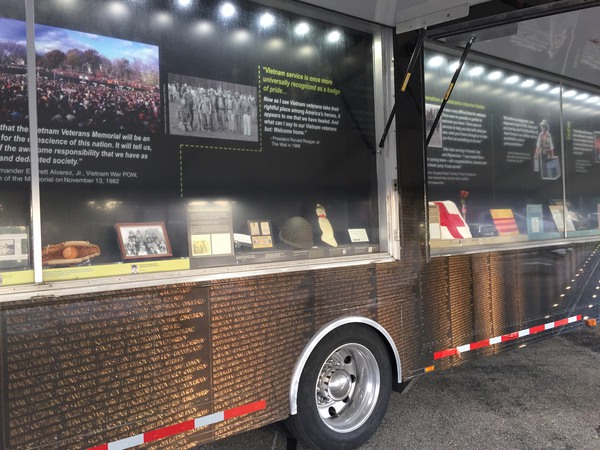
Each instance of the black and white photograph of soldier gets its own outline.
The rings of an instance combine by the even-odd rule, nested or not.
[[[169,132],[173,135],[178,135],[258,142],[257,97],[257,87],[228,82],[174,74],[169,74],[167,88],[169,103],[168,108],[170,121]]]

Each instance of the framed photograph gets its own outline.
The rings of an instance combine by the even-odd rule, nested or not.
[[[148,223],[119,223],[115,225],[120,249],[123,260],[160,258],[172,256],[172,252],[164,224],[161,222],[152,222]]]
[[[0,229],[0,269],[14,268],[28,265],[29,259],[29,246],[28,229],[24,226],[2,226]]]

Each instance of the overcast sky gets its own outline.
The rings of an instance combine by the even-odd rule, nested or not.
[[[49,51],[58,49],[64,52],[74,48],[82,50],[94,49],[104,56],[112,60],[119,58],[126,58],[130,61],[137,59],[153,67],[158,71],[158,47],[141,43],[112,38],[93,34],[42,25],[36,25],[36,52],[43,55]],[[0,41],[10,41],[26,45],[26,33],[25,22],[11,19],[0,18]]]

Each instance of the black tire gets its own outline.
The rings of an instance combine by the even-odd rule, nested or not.
[[[297,414],[289,417],[286,423],[288,430],[300,441],[315,450],[355,449],[368,440],[377,429],[385,414],[390,396],[392,380],[392,371],[388,351],[380,336],[373,330],[365,326],[351,325],[336,329],[327,335],[316,347],[308,359],[300,377],[297,400]]]

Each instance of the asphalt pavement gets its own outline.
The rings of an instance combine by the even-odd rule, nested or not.
[[[480,358],[453,369],[425,375],[405,394],[393,393],[385,419],[376,433],[361,449],[490,449],[553,449],[600,450],[600,326],[593,328],[584,328],[545,340],[529,343],[526,347],[511,350],[495,356]],[[196,448],[198,450],[292,450],[286,431],[280,423],[269,426]],[[297,450],[307,450],[298,443]]]

